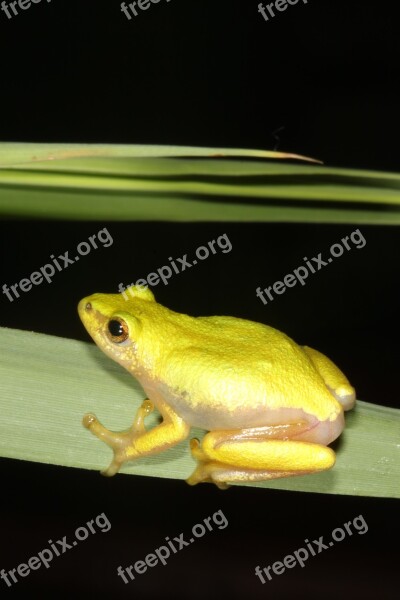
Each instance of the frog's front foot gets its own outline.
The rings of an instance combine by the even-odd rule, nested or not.
[[[123,463],[136,457],[141,454],[136,449],[135,440],[146,432],[144,421],[145,417],[154,410],[154,406],[149,400],[145,400],[137,411],[134,421],[130,429],[124,432],[113,432],[104,427],[93,414],[86,414],[83,418],[83,425],[88,429],[97,437],[105,442],[113,450],[114,456],[108,468],[101,472],[104,476],[112,476],[116,474]]]

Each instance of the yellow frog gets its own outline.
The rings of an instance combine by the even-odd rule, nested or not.
[[[115,475],[123,462],[163,451],[186,438],[192,425],[208,431],[201,443],[193,438],[190,444],[192,454],[198,461],[198,466],[187,481],[190,485],[209,480],[223,489],[230,482],[249,482],[316,472],[333,467],[336,454],[327,446],[340,435],[344,427],[343,411],[351,409],[355,402],[355,391],[343,373],[325,356],[312,348],[298,345],[283,333],[266,325],[228,316],[194,317],[174,312],[156,302],[153,294],[148,288],[134,286],[129,289],[128,301],[120,294],[95,294],[81,300],[78,309],[81,320],[96,343],[105,353],[124,367],[141,383],[147,397],[137,412],[132,426],[128,431],[117,433],[109,431],[91,413],[84,416],[83,425],[113,449],[114,457],[104,475]],[[152,429],[146,431],[144,419],[156,407],[164,420]]]

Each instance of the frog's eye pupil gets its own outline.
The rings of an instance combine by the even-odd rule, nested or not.
[[[108,330],[110,337],[113,342],[120,343],[124,341],[128,338],[129,334],[128,328],[126,323],[123,320],[113,319],[108,322]]]
[[[111,320],[108,325],[108,328],[111,335],[115,337],[119,337],[123,333],[123,329],[122,325],[119,321],[115,320]]]

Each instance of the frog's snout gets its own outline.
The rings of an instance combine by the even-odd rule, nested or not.
[[[78,304],[78,313],[81,320],[88,330],[88,325],[93,319],[95,312],[92,302],[86,297],[81,300]]]
[[[92,304],[92,303],[85,298],[83,298],[78,304],[78,310],[79,314],[81,314],[85,312],[89,312],[93,309]]]
[[[85,317],[88,313],[92,313],[94,309],[92,304],[87,298],[83,298],[78,304],[78,314],[83,322]]]

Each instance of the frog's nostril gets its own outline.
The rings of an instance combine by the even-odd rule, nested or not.
[[[88,311],[91,311],[92,310],[92,306],[90,302],[86,303],[85,309]]]

